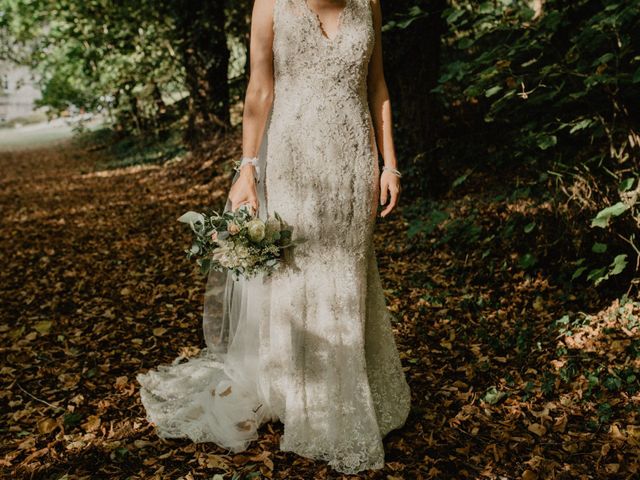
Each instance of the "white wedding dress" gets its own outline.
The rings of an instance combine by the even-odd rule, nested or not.
[[[260,217],[278,212],[306,242],[294,248],[293,255],[271,276],[236,281],[229,275],[213,274],[209,276],[205,298],[204,331],[206,346],[196,358],[176,358],[174,362],[137,375],[147,416],[163,438],[187,437],[196,442],[213,442],[234,452],[244,451],[257,436],[257,429],[265,422],[279,419],[285,426],[279,449],[326,461],[339,472],[352,473],[384,467],[383,437],[390,431],[404,425],[410,408],[410,394],[391,328],[391,313],[387,310],[372,242],[379,194],[378,154],[367,98],[367,71],[375,37],[369,0],[348,0],[340,16],[339,31],[331,40],[322,33],[319,18],[304,0],[276,0],[274,10],[274,58],[275,96],[259,154]]]

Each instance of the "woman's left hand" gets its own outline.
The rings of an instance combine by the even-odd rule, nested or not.
[[[390,200],[388,205],[381,213],[381,217],[384,217],[392,211],[397,205],[399,197],[401,191],[400,178],[391,172],[389,171],[383,171],[380,178],[380,204],[385,205],[390,195]]]

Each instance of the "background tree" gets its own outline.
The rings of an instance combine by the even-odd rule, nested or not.
[[[228,76],[230,52],[227,44],[225,2],[221,0],[210,1],[202,0],[173,0],[164,4],[167,14],[174,19],[176,28],[172,43],[179,52],[185,76],[185,84],[188,90],[188,119],[185,138],[190,147],[195,148],[204,140],[208,138],[217,130],[226,129],[230,126],[230,106]]]

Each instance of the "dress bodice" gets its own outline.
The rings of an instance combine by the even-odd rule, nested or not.
[[[369,60],[371,56],[375,37],[369,0],[348,0],[339,15],[338,30],[334,37],[328,38],[322,31],[319,18],[305,0],[276,0],[274,10],[274,72],[276,96],[303,90],[310,93],[319,92],[329,96],[333,93],[338,97],[351,94],[366,94],[366,80]]]

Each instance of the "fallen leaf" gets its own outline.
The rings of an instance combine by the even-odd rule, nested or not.
[[[83,429],[87,432],[92,432],[96,431],[99,427],[101,423],[101,420],[99,416],[96,415],[92,415],[88,417],[86,422],[82,424]]]
[[[157,327],[152,330],[154,336],[160,336],[166,332],[167,330],[166,328],[162,327]]]
[[[528,426],[528,430],[535,434],[539,436],[543,436],[546,432],[547,430],[544,426],[544,425],[537,423],[533,423]]]
[[[46,418],[41,420],[37,422],[38,430],[41,434],[48,434],[54,430],[58,425],[58,421],[52,418]]]
[[[52,326],[52,322],[49,320],[44,320],[42,321],[36,322],[34,329],[39,333],[43,335],[48,334]]]

